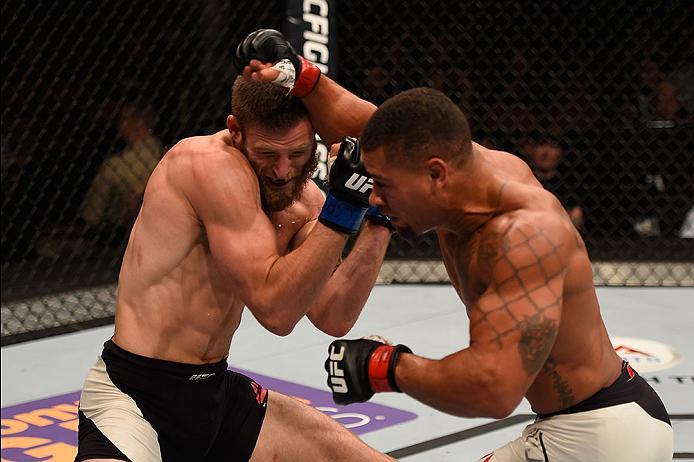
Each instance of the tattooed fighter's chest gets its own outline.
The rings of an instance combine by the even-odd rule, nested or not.
[[[472,307],[479,297],[483,294],[487,287],[488,281],[487,275],[479,270],[480,242],[480,236],[477,233],[468,240],[463,240],[454,236],[449,236],[441,241],[442,256],[452,284],[456,290],[468,310]]]

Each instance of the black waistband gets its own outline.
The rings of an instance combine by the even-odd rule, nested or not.
[[[642,384],[647,384],[626,361],[623,361],[621,373],[615,381],[610,385],[600,390],[593,395],[578,403],[565,409],[553,413],[545,414],[537,414],[540,419],[562,414],[570,414],[589,411],[606,407],[637,401],[641,393]]]
[[[193,376],[205,374],[220,373],[226,370],[228,366],[226,358],[216,363],[196,364],[188,364],[147,357],[135,354],[125,350],[117,345],[110,339],[104,343],[104,349],[101,355],[107,363],[111,360],[115,359],[150,370],[163,372],[188,379]]]

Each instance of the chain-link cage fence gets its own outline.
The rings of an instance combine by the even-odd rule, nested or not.
[[[685,221],[694,208],[694,4],[688,1],[550,2],[359,2],[334,2],[339,53],[337,81],[375,104],[402,90],[422,85],[443,90],[467,113],[477,142],[522,156],[529,163],[542,183],[559,197],[587,242],[595,267],[596,284],[663,285],[694,285],[692,224]],[[10,0],[2,3],[2,344],[110,321],[120,259],[148,174],[166,149],[185,136],[211,133],[224,127],[233,76],[230,52],[239,39],[258,27],[282,28],[286,3],[212,0],[128,1],[68,0],[61,2]],[[386,282],[446,282],[435,236],[426,235],[415,241],[393,240],[380,279]]]

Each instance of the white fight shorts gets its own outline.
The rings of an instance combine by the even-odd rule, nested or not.
[[[589,398],[569,408],[550,415],[538,415],[536,420],[524,429],[522,436],[482,458],[479,462],[509,462],[532,461],[557,462],[671,462],[673,453],[673,432],[665,406],[651,386],[625,362],[620,377],[611,385],[599,391]]]

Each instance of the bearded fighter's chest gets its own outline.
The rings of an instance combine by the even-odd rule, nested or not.
[[[441,247],[443,259],[449,275],[452,284],[468,310],[486,290],[488,283],[487,275],[480,273],[478,261],[480,249],[479,244],[479,236],[475,235],[470,239],[466,241],[460,239],[454,236],[449,236],[441,239]]]
[[[297,215],[283,214],[273,214],[270,218],[275,233],[277,250],[279,255],[284,255],[294,248],[293,242],[298,232],[308,221],[308,217],[301,217]]]

